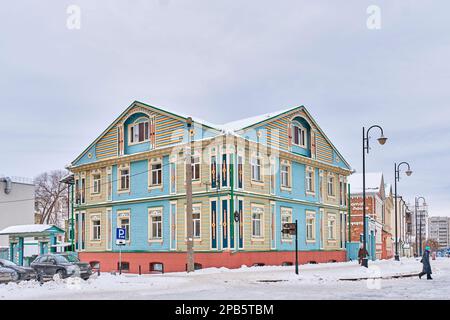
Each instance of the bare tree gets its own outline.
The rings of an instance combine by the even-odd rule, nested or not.
[[[59,181],[69,173],[63,170],[53,170],[55,171],[46,172],[41,174],[35,178],[35,208],[40,224],[51,224],[64,227],[64,217],[67,210],[68,201],[67,186]]]

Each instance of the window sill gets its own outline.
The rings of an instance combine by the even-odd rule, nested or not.
[[[306,191],[306,195],[312,196],[316,196],[316,193],[314,192]]]
[[[292,191],[292,188],[290,187],[282,186],[281,185],[280,190],[290,192]]]
[[[148,242],[151,243],[163,243],[163,239],[148,239]]]
[[[132,142],[128,141],[128,146],[132,146],[146,143],[150,142],[150,139],[149,139],[139,142]]]
[[[294,241],[291,239],[281,239],[281,243],[291,243]]]
[[[255,180],[251,180],[251,184],[253,185],[253,184],[255,185],[264,186],[264,182],[262,181]]]
[[[154,190],[160,189],[161,190],[163,189],[163,185],[162,184],[160,185],[156,185],[148,186],[148,189],[149,191]]]
[[[316,243],[316,240],[314,239],[312,240],[306,240],[306,243]]]
[[[265,240],[264,238],[258,237],[252,237],[251,240],[253,242],[264,242]]]
[[[130,190],[128,189],[124,189],[122,190],[118,190],[117,193],[119,194],[130,193]]]

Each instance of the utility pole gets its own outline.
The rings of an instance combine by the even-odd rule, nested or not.
[[[194,270],[193,233],[193,221],[192,217],[193,213],[192,202],[192,135],[193,137],[192,125],[193,121],[191,117],[187,117],[188,139],[188,145],[186,149],[186,210],[187,218],[186,216],[187,226],[187,272],[193,272]]]

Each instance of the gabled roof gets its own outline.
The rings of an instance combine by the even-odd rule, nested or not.
[[[256,116],[246,118],[226,123],[219,126],[226,132],[233,132],[245,129],[269,120],[282,115],[286,113],[294,110],[301,107],[295,107],[293,108],[285,109],[264,114]]]
[[[290,112],[297,110],[301,110],[305,112],[309,119],[315,126],[336,153],[349,169],[351,166],[340,153],[331,141],[323,131],[308,111],[305,106],[301,105],[302,106],[298,106],[269,113],[264,114],[235,121],[220,125],[223,131],[228,132],[236,132],[259,125],[282,116]]]
[[[197,117],[191,117],[195,123],[198,123],[217,131],[221,133],[233,134],[234,135],[240,131],[257,125],[260,125],[268,121],[275,119],[295,110],[303,110],[311,122],[312,122],[332,148],[348,168],[351,167],[326,135],[322,130],[314,119],[303,105],[294,107],[247,118],[230,122],[223,124],[214,124]],[[172,116],[181,120],[186,121],[189,116],[169,111],[166,108],[162,109],[136,100],[117,117],[115,121],[94,140],[72,163],[72,164],[76,162],[90,149],[114,126],[126,115],[128,111],[137,105],[142,105],[153,109],[164,114]]]
[[[384,188],[383,173],[381,172],[373,172],[371,173],[366,173],[366,193],[377,193],[382,191],[382,185]],[[358,193],[363,193],[363,178],[362,173],[352,174],[348,179],[348,183],[350,184],[351,194]]]
[[[112,128],[127,114],[129,110],[140,104],[147,107],[155,110],[164,114],[172,116],[181,120],[186,121],[189,116],[182,115],[163,109],[153,106],[144,103],[136,100],[128,106],[98,137],[71,163],[73,164],[83,157],[83,155],[97,143],[108,131]],[[195,123],[199,123],[205,126],[219,131],[222,130],[218,126],[203,120],[197,117],[191,117]]]

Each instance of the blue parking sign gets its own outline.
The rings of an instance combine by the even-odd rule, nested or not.
[[[126,240],[126,229],[124,228],[116,228],[116,239],[119,240]]]

